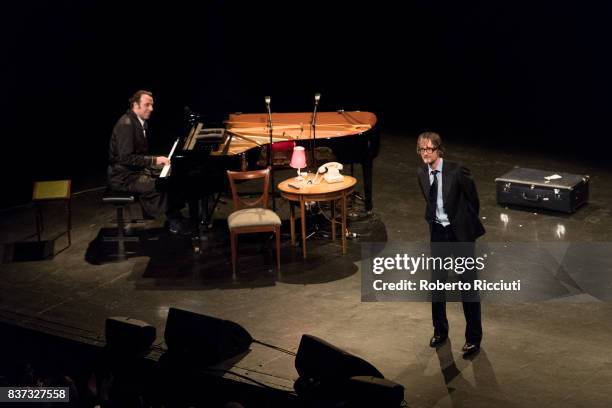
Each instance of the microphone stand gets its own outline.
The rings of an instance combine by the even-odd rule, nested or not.
[[[273,211],[276,211],[275,200],[275,186],[272,155],[273,153],[272,145],[273,141],[273,131],[272,124],[271,107],[270,102],[271,104],[271,99],[268,95],[265,98],[268,114],[268,123],[269,137],[268,160],[268,164],[270,169],[271,183],[271,190]]]
[[[317,169],[316,150],[316,121],[317,109],[320,97],[320,93],[315,93],[315,101],[312,119],[311,124],[312,134],[312,138],[311,161],[314,167],[315,174]]]
[[[314,100],[315,100],[312,118],[311,122],[312,136],[311,161],[312,165],[314,168],[313,172],[317,178],[318,174],[318,170],[316,154],[316,118],[318,105],[320,98],[320,93],[315,93]],[[314,230],[306,237],[307,239],[319,232],[323,232],[320,229],[320,223],[312,218]],[[315,216],[314,207],[318,210],[318,213],[322,212],[318,202],[313,202],[314,205],[310,207],[310,212],[312,216]]]

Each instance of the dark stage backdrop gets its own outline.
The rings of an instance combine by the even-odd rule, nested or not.
[[[126,108],[128,95],[141,88],[153,90],[156,102],[151,134],[154,151],[166,153],[175,137],[184,134],[184,106],[202,113],[211,121],[222,120],[227,113],[264,111],[263,95],[271,95],[273,111],[311,111],[314,92],[322,92],[321,110],[352,109],[371,110],[380,115],[382,130],[412,134],[424,129],[439,129],[447,139],[459,139],[511,149],[538,149],[604,161],[607,155],[612,67],[607,46],[612,33],[612,5],[605,2],[415,1],[399,6],[393,2],[284,2],[279,4],[251,2],[122,2],[76,1],[25,2],[4,7],[1,19],[0,105],[4,179],[14,187],[13,193],[2,196],[2,206],[28,201],[33,178],[72,177],[79,186],[104,178],[108,137],[115,121]]]

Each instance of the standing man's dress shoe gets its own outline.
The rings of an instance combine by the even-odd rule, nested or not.
[[[445,343],[448,337],[446,336],[442,336],[434,335],[431,339],[429,345],[431,346],[429,347],[435,348],[442,345],[444,343]]]
[[[480,349],[480,345],[474,343],[466,342],[462,348],[463,353],[464,351],[463,357],[469,356],[474,354],[478,352]]]

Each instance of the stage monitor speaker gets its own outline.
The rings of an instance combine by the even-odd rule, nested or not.
[[[368,408],[372,407],[387,408],[399,408],[404,400],[404,388],[402,385],[386,379],[369,376],[355,376],[350,378],[348,387],[349,407],[354,408]]]
[[[372,365],[366,361],[360,358],[342,350],[317,337],[309,335],[303,335],[300,343],[295,362],[296,369],[300,376],[305,379],[313,379],[321,381],[329,380],[333,382],[342,381],[348,381],[350,377],[357,376],[369,376],[383,378],[385,377]]]
[[[106,319],[105,330],[105,335],[108,349],[112,351],[131,354],[137,354],[146,352],[151,346],[156,338],[156,328],[145,322],[127,317],[118,316],[120,317],[110,317]]]
[[[178,357],[185,357],[196,360],[200,363],[213,364],[223,361],[247,351],[253,340],[250,334],[241,326],[233,322],[170,307],[164,335],[169,352]]]

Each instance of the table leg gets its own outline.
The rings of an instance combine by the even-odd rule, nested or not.
[[[307,254],[306,245],[306,230],[305,209],[305,204],[304,199],[302,196],[300,199],[300,205],[301,227],[302,242],[303,252],[303,258],[306,258]]]
[[[335,231],[336,233],[336,218],[335,214],[336,200],[331,200],[331,225],[332,241],[336,242],[335,241],[336,237]]]
[[[290,209],[290,220],[291,240],[292,246],[296,246],[295,221],[295,205],[293,201],[289,201]]]
[[[342,224],[341,232],[342,246],[342,253],[346,255],[346,210],[347,206],[346,199],[346,192],[342,192],[342,204],[341,208]]]
[[[41,237],[43,229],[43,225],[42,210],[39,203],[36,203],[36,230],[38,241],[41,241]]]
[[[67,229],[68,241],[68,246],[71,246],[71,230],[72,226],[71,217],[71,203],[70,199],[68,200],[67,201],[67,216],[68,218],[67,223],[68,231]]]

